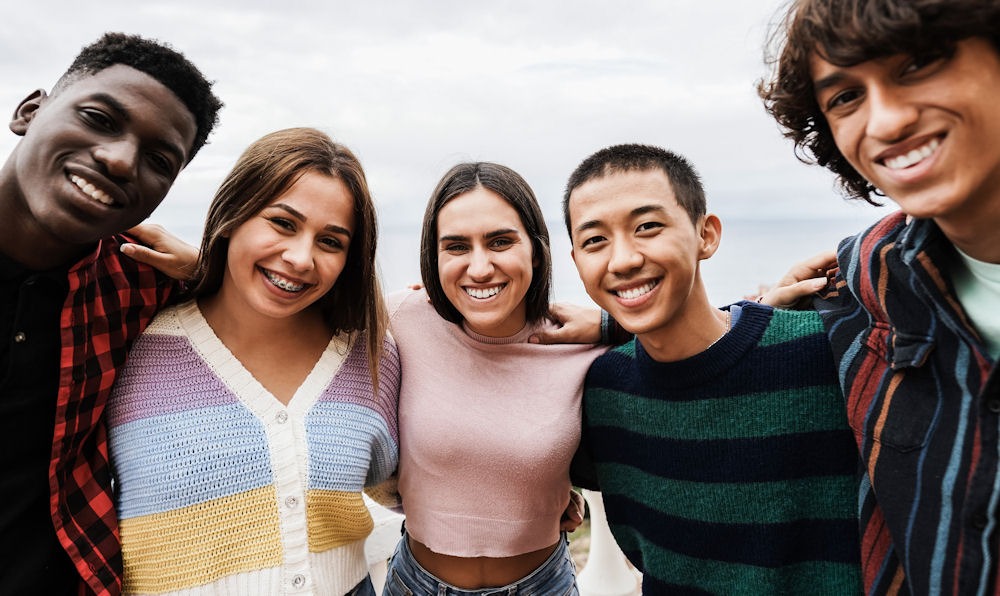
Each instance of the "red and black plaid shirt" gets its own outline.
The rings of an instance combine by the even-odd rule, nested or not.
[[[99,595],[119,594],[121,590],[122,557],[117,519],[113,502],[105,425],[102,417],[110,390],[133,342],[168,299],[174,287],[173,282],[155,270],[121,255],[119,249],[125,238],[116,237],[101,242],[95,251],[68,270],[69,291],[61,314],[60,382],[57,400],[55,428],[49,472],[51,512],[57,535],[83,579],[81,593],[92,592]]]

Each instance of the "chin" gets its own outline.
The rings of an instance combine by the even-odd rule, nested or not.
[[[625,316],[617,316],[611,311],[608,312],[622,328],[634,335],[638,335],[648,331],[651,325]]]

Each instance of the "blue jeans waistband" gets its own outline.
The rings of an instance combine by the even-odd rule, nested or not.
[[[441,580],[422,567],[413,556],[408,545],[408,536],[404,533],[389,564],[385,588],[382,596],[470,596],[557,595],[577,594],[575,570],[564,533],[556,550],[540,566],[523,578],[513,583],[503,586],[469,590],[457,587]]]

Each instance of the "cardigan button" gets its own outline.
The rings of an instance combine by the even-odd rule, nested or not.
[[[294,588],[301,588],[306,584],[306,579],[304,575],[298,574],[292,578],[292,584]]]
[[[275,419],[278,424],[284,424],[288,419],[288,415],[286,411],[282,410],[275,415]]]
[[[24,332],[18,331],[20,332],[15,333],[14,338],[15,343],[22,343],[26,341],[26,335]]]
[[[1000,399],[996,398],[988,399],[986,404],[989,411],[995,414],[1000,414]]]

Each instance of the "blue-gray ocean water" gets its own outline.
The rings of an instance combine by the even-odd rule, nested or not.
[[[871,209],[851,218],[823,219],[753,219],[723,218],[722,243],[716,255],[702,264],[702,272],[710,298],[716,305],[728,304],[756,292],[760,284],[774,284],[791,265],[823,250],[834,250],[842,238],[860,231],[888,212],[884,209]],[[385,291],[390,292],[420,281],[418,249],[420,230],[418,222],[411,225],[382,225],[378,250],[378,259]],[[591,304],[578,278],[570,257],[570,244],[561,220],[548,221],[552,241],[554,296],[555,300]],[[201,235],[201,223],[170,218],[158,221],[189,242],[197,243]]]

